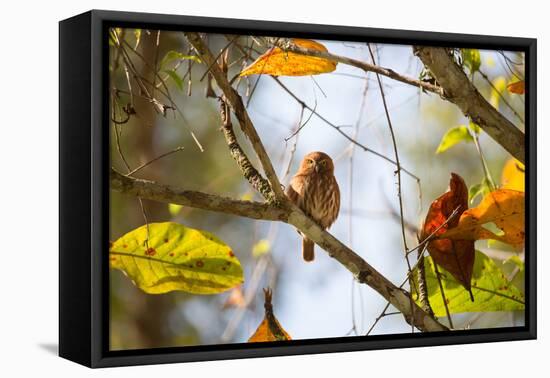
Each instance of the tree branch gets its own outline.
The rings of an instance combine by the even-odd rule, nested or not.
[[[269,43],[273,44],[286,51],[289,51],[298,54],[317,57],[331,60],[340,63],[356,67],[366,72],[373,72],[390,78],[397,81],[420,88],[427,91],[441,95],[443,94],[443,89],[436,85],[400,74],[389,68],[386,68],[351,58],[333,54],[329,52],[304,48],[293,43],[291,39],[267,37]]]
[[[444,331],[448,329],[410,300],[410,294],[406,291],[397,287],[377,271],[358,255],[329,233],[321,228],[297,207],[285,200],[284,206],[248,201],[242,201],[200,192],[187,190],[172,186],[159,184],[151,181],[127,177],[111,169],[111,189],[120,193],[133,195],[146,199],[169,203],[173,203],[195,208],[261,220],[286,222],[294,226],[325,250],[351,272],[359,282],[366,284],[382,295],[385,299],[403,313],[407,322],[411,323],[421,331]]]
[[[416,54],[430,71],[439,84],[444,90],[444,97],[458,106],[467,117],[480,126],[483,130],[512,155],[521,162],[525,164],[525,134],[507,119],[486,100],[469,80],[464,72],[452,59],[445,48],[415,46],[414,50]]]
[[[449,329],[425,312],[415,303],[411,299],[410,295],[407,291],[396,286],[381,274],[357,254],[329,233],[321,228],[312,220],[303,213],[299,208],[290,203],[290,212],[287,223],[291,224],[322,248],[332,257],[349,270],[360,283],[367,284],[381,295],[391,304],[399,310],[404,316],[407,322],[422,331],[445,331]]]
[[[234,132],[228,107],[224,96],[219,98],[220,104],[220,113],[222,124],[221,129],[223,133],[231,155],[239,167],[243,175],[254,189],[261,193],[264,198],[271,202],[274,200],[272,191],[269,183],[256,169],[252,164],[245,153],[240,146]]]
[[[265,205],[262,209],[271,220],[278,220],[291,224],[316,243],[353,274],[358,281],[368,285],[379,293],[405,316],[406,321],[423,331],[444,331],[449,330],[434,318],[423,311],[412,299],[408,292],[396,286],[383,276],[358,255],[308,217],[285,196],[270,160],[238,93],[229,83],[222,68],[215,62],[215,58],[201,38],[197,33],[185,33],[188,39],[209,69],[213,77],[224,94],[224,100],[230,105],[239,121],[241,128],[252,144],[259,158],[276,198],[276,202]],[[216,196],[206,199],[203,193],[191,192],[201,201],[197,207],[248,217],[251,212],[257,220],[259,212],[257,207],[263,204],[255,204],[255,211],[243,211],[244,201],[238,201]],[[158,185],[153,183],[146,184],[142,182],[141,189],[137,191],[141,197],[146,198],[153,195],[160,198],[165,202],[182,203],[187,206],[194,206],[188,191],[181,191],[176,188],[157,186],[152,193],[150,185]],[[170,197],[170,193],[177,194],[187,193],[187,196],[180,197],[173,201]],[[118,189],[122,191],[134,190],[132,184],[122,188],[119,182]],[[277,219],[273,219],[275,209],[278,213]],[[214,204],[212,200],[223,201],[223,206],[218,202]],[[231,205],[238,208],[231,210]]]
[[[244,201],[196,191],[186,190],[178,187],[167,185],[162,185],[152,181],[134,178],[125,176],[112,169],[110,175],[110,186],[112,190],[125,194],[132,195],[146,199],[167,203],[172,203],[190,207],[260,220],[277,221],[286,221],[288,217],[288,212],[274,206],[268,204],[251,201]]]
[[[266,41],[284,50],[299,54],[327,59],[359,68],[366,72],[373,72],[436,94],[458,106],[464,114],[477,124],[500,145],[521,162],[525,164],[525,151],[524,134],[512,123],[502,115],[499,111],[489,104],[470,81],[462,70],[451,58],[444,48],[415,46],[414,49],[415,53],[432,73],[439,85],[436,85],[399,74],[391,69],[378,66],[350,58],[312,49],[303,48],[293,43],[291,39],[267,37]]]
[[[243,132],[250,141],[254,150],[260,161],[267,178],[274,193],[276,200],[282,200],[286,198],[268,155],[262,142],[246,110],[242,99],[234,88],[230,84],[224,73],[217,63],[215,58],[206,45],[198,33],[192,32],[184,32],[185,35],[202,60],[209,68],[210,72],[225,96],[225,100],[230,105],[238,120],[241,128]]]

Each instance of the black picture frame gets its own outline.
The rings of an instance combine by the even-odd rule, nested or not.
[[[536,39],[396,30],[199,17],[94,10],[59,22],[59,48],[60,190],[59,261],[59,356],[90,367],[98,367],[243,358],[456,344],[536,339],[536,65]],[[109,351],[108,253],[109,215],[109,134],[106,125],[109,119],[107,90],[108,86],[108,56],[107,29],[114,26],[121,27],[195,31],[219,33],[302,37],[327,40],[366,41],[383,43],[500,49],[524,52],[526,61],[526,203],[526,291],[525,326],[521,327],[430,333],[400,334],[287,341],[283,343],[233,344],[118,351]]]

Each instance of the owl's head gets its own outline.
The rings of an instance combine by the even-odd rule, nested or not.
[[[325,153],[316,151],[308,154],[304,157],[301,163],[300,170],[303,173],[309,174],[313,173],[324,174],[334,174],[334,165],[332,159]]]

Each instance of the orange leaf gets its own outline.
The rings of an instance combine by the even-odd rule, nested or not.
[[[507,88],[509,92],[516,94],[524,94],[525,92],[525,83],[522,79],[521,81],[519,81],[508,84]]]
[[[441,236],[455,240],[468,240],[493,239],[516,246],[520,246],[524,243],[525,237],[525,193],[518,191],[506,189],[499,189],[486,195],[477,207],[464,212],[461,216],[458,225],[454,228],[447,231]],[[503,234],[497,234],[486,228],[489,224],[494,224],[503,231]]]
[[[457,225],[461,214],[468,209],[468,189],[463,179],[457,174],[451,172],[450,189],[445,193],[432,202],[427,214],[422,230],[421,239],[423,240],[432,235],[438,237]],[[471,278],[474,264],[475,254],[474,241],[466,240],[454,240],[439,238],[428,243],[428,251],[435,263],[446,270],[470,292],[471,287]],[[456,209],[457,213],[450,221],[449,218]]]
[[[257,342],[278,341],[291,340],[291,338],[288,334],[282,327],[274,315],[271,301],[272,299],[272,291],[269,289],[264,289],[265,299],[264,305],[265,311],[265,315],[263,320],[255,332],[247,342]]]
[[[337,62],[327,59],[299,54],[288,51],[284,51],[278,47],[273,47],[259,57],[241,72],[239,76],[246,76],[256,74],[265,74],[277,76],[304,76],[325,73],[335,71]],[[327,52],[326,46],[312,40],[298,39],[293,39],[294,44],[300,47],[313,50]]]
[[[520,162],[515,159],[511,158],[506,163],[503,169],[502,174],[501,181],[503,189],[508,189],[520,191],[525,192],[525,166]]]

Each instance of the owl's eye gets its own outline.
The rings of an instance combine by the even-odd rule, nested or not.
[[[312,165],[313,164],[313,160],[309,159],[308,158],[307,163],[308,165]]]
[[[321,164],[324,168],[327,164],[327,161],[326,160],[322,160],[324,161],[321,161]]]

